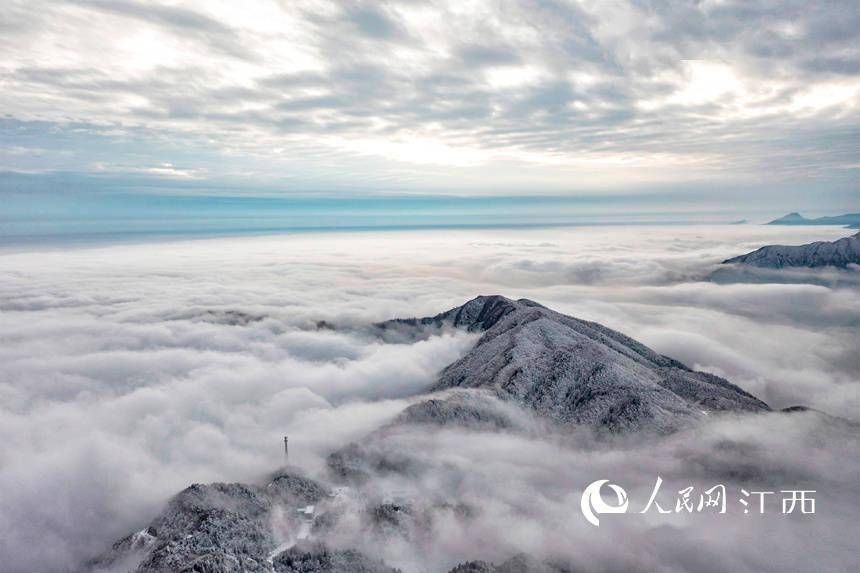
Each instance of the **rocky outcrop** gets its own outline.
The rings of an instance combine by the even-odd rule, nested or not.
[[[142,530],[119,541],[104,555],[90,563],[88,571],[133,571],[137,573],[200,572],[215,573],[238,572],[270,572],[267,559],[277,545],[271,526],[271,512],[277,506],[293,508],[301,504],[318,502],[327,491],[320,483],[301,476],[292,474],[277,474],[269,484],[262,486],[235,483],[195,484],[182,491],[170,501],[164,511]],[[293,516],[287,512],[287,520]]]

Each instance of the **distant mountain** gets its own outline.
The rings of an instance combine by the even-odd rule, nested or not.
[[[796,212],[792,212],[784,216],[769,222],[768,225],[846,225],[856,229],[860,224],[860,213],[856,213],[833,216],[828,216],[811,219],[807,218]]]
[[[796,246],[774,245],[762,247],[750,253],[725,260],[723,264],[738,264],[749,265],[762,268],[777,269],[789,267],[823,267],[830,266],[840,268],[844,268],[851,264],[860,264],[860,232],[852,236],[843,238],[832,242],[822,241]]]
[[[798,212],[793,212],[779,218],[769,222],[768,225],[774,225],[803,224],[807,224],[811,220],[804,217]]]

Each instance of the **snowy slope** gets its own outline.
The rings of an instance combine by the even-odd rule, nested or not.
[[[831,242],[821,241],[798,246],[790,246],[778,245],[766,246],[747,254],[725,260],[724,264],[737,263],[759,267],[776,269],[788,267],[818,267],[831,266],[839,268],[844,268],[851,264],[860,264],[860,233]]]
[[[670,431],[693,420],[718,411],[765,411],[767,405],[722,378],[690,369],[676,360],[660,355],[635,340],[601,325],[567,316],[525,299],[514,301],[498,296],[485,296],[428,320],[439,325],[450,323],[461,328],[484,331],[474,348],[459,360],[445,368],[439,376],[438,388],[473,388],[490,389],[501,399],[514,402],[558,423],[588,424],[600,430],[619,431],[650,429],[660,432]]]

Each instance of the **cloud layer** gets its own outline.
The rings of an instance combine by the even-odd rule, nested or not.
[[[573,571],[616,571],[639,570],[699,572],[751,572],[820,568],[839,571],[850,565],[850,531],[860,494],[853,480],[860,443],[856,427],[846,428],[810,413],[794,417],[778,415],[722,419],[654,444],[635,439],[612,448],[603,443],[593,447],[586,435],[554,436],[545,432],[529,435],[408,429],[384,437],[384,450],[404,452],[423,468],[417,476],[389,476],[373,483],[383,491],[401,491],[418,499],[432,499],[444,505],[431,512],[430,532],[422,531],[419,517],[402,539],[368,534],[368,528],[348,521],[334,532],[339,543],[362,549],[408,571],[447,571],[456,563],[478,558],[499,563],[520,552],[570,563]],[[586,485],[597,479],[609,479],[627,489],[630,505],[628,515],[603,515],[596,530],[579,513],[580,494]],[[704,513],[657,515],[655,508],[641,516],[659,474],[663,481],[657,500],[662,508],[672,511],[680,489],[693,485],[695,505],[699,492],[721,483],[728,493],[726,515]],[[781,489],[816,489],[816,515],[781,515]],[[772,491],[764,514],[743,514],[740,489]],[[464,501],[475,514],[471,519],[457,519],[445,505]]]
[[[430,387],[437,371],[463,353],[474,337],[460,332],[404,344],[388,344],[362,330],[367,323],[388,318],[432,315],[483,293],[532,298],[565,313],[606,324],[690,365],[723,375],[778,408],[802,403],[856,421],[860,309],[855,289],[803,284],[719,284],[703,281],[718,261],[766,243],[798,243],[845,234],[837,228],[721,227],[631,227],[517,231],[505,230],[316,235],[207,240],[0,253],[0,482],[0,554],[11,570],[55,570],[102,550],[107,543],[146,523],[170,495],[195,481],[252,480],[280,464],[280,436],[290,434],[294,461],[312,472],[321,468],[325,454],[387,422],[408,403],[408,397]],[[451,444],[453,460],[468,458],[468,443]],[[607,471],[626,472],[617,457],[607,454]],[[511,450],[499,445],[497,464],[507,464]],[[568,463],[582,464],[568,452]]]

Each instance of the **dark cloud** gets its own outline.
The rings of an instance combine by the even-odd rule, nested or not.
[[[348,19],[355,24],[362,33],[373,38],[388,40],[399,36],[401,32],[397,24],[388,16],[383,12],[375,8],[371,5],[367,5],[348,12]]]
[[[473,44],[462,47],[459,51],[459,56],[463,61],[464,64],[470,68],[474,66],[480,67],[484,66],[507,65],[519,63],[520,59],[514,51],[501,46]]]

